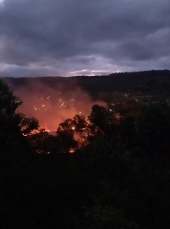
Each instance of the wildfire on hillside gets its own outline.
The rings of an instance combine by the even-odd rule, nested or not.
[[[88,116],[91,110],[91,108],[95,103],[104,104],[97,101],[93,101],[88,94],[79,87],[75,85],[59,85],[58,88],[53,89],[39,82],[38,82],[33,85],[28,85],[23,87],[13,88],[15,94],[23,100],[23,104],[18,108],[18,112],[24,113],[28,117],[32,117],[36,118],[39,122],[41,128],[52,130],[56,130],[58,128],[59,124],[63,122],[67,119],[71,119],[76,115]]]

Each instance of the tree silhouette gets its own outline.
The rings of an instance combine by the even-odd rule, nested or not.
[[[170,135],[170,108],[168,104],[164,102],[163,104],[162,102],[157,104],[152,103],[149,105],[144,107],[142,111],[139,119],[137,124],[139,143],[140,146],[147,155],[149,160],[153,162],[153,161],[158,162],[164,161],[165,164],[169,163],[169,153],[170,141],[169,143]]]
[[[77,145],[77,141],[74,138],[74,134],[75,126],[73,126],[73,122],[72,119],[68,119],[62,123],[61,122],[56,132],[57,134],[58,140],[59,138],[60,148],[60,152],[67,153],[69,153],[72,148],[75,149]]]
[[[16,96],[13,93],[9,87],[2,81],[0,81],[0,153],[1,163],[7,163],[18,154],[22,153],[24,150],[27,143],[26,138],[22,135],[24,134],[28,134],[33,130],[38,128],[38,121],[33,118],[26,118],[25,115],[16,112],[17,108],[22,104],[21,100]]]

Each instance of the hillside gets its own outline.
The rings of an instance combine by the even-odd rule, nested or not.
[[[74,84],[78,85],[85,90],[90,94],[97,94],[103,92],[107,92],[109,93],[115,91],[120,92],[139,93],[162,94],[169,95],[170,89],[170,70],[151,70],[153,71],[132,72],[118,73],[114,73],[109,75],[97,76],[86,76],[64,77],[46,77],[24,78],[5,78],[6,82],[13,85],[14,88],[20,86],[24,86],[28,84],[32,85],[36,82],[39,82],[51,87],[54,88],[59,85],[74,85]]]

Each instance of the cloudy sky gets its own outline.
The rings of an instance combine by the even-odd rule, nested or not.
[[[33,76],[56,75],[68,76],[75,75],[83,75],[108,74],[112,72],[147,70],[148,69],[169,69],[170,63],[170,0],[0,0],[0,76]]]

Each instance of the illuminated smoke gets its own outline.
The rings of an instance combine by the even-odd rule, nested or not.
[[[57,129],[59,124],[69,118],[73,118],[77,114],[86,116],[90,113],[92,105],[98,102],[96,102],[91,100],[90,96],[77,85],[73,83],[69,85],[60,84],[52,88],[46,84],[34,79],[31,84],[28,79],[26,84],[23,86],[18,86],[10,85],[13,90],[15,95],[19,96],[24,103],[19,107],[18,111],[23,113],[29,117],[34,117],[39,120],[40,125],[42,129],[43,128],[53,131]],[[98,104],[103,104],[99,101]]]

